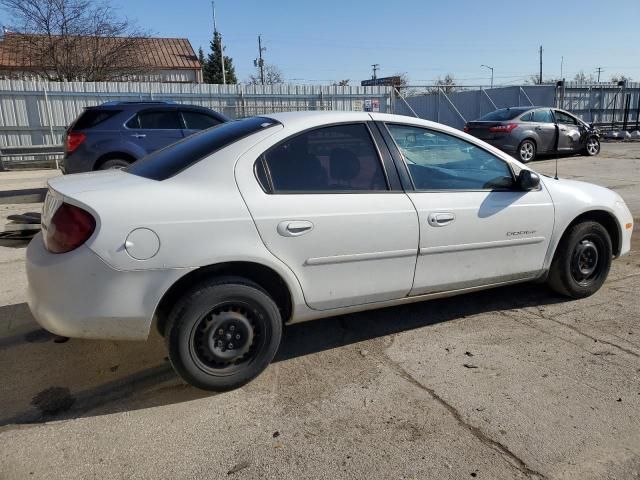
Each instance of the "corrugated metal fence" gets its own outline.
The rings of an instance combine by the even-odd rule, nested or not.
[[[52,82],[21,80],[0,80],[0,146],[16,146],[60,144],[65,129],[85,107],[113,101],[167,100],[204,106],[222,112],[232,118],[236,118],[283,111],[312,110],[336,110],[349,111],[358,110],[389,111],[391,91],[390,87],[283,85],[264,86],[114,82]]]
[[[572,112],[587,122],[610,123],[615,122],[614,127],[623,128],[626,110],[627,128],[635,128],[640,110],[640,83],[630,83],[626,85],[608,84],[583,85],[572,83],[566,83],[562,86],[546,85],[529,85],[492,88],[468,87],[462,90],[448,93],[434,86],[426,87],[406,87],[400,90],[403,97],[395,96],[392,109],[396,113],[413,116],[439,122],[461,129],[467,121],[474,120],[495,109],[516,106],[538,106],[559,107]],[[419,94],[420,90],[430,92],[425,94]]]

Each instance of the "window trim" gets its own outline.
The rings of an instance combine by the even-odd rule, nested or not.
[[[178,110],[179,116],[180,116],[182,125],[184,130],[194,130],[199,131],[207,129],[197,129],[189,128],[188,124],[184,115],[186,113],[193,113],[208,117],[218,123],[207,128],[212,128],[220,125],[224,122],[210,114],[210,113],[192,109],[183,108]]]
[[[130,117],[123,122],[123,128],[130,131],[145,130],[164,132],[169,131],[173,132],[174,131],[181,130],[179,131],[185,130],[185,123],[182,117],[181,113],[178,109],[154,108],[146,109],[140,110],[136,112]],[[130,128],[127,124],[134,118],[143,113],[151,113],[153,112],[174,112],[177,114],[181,127],[178,129],[162,129],[140,128]]]
[[[311,127],[297,132],[279,141],[260,154],[253,164],[254,177],[263,192],[268,195],[315,195],[338,194],[377,194],[402,193],[402,190],[396,190],[392,189],[391,184],[385,163],[383,160],[381,147],[377,143],[369,125],[370,122],[366,120],[360,121],[335,122]],[[383,190],[317,190],[289,191],[279,192],[275,190],[270,170],[265,158],[268,153],[294,138],[300,135],[321,129],[339,126],[348,126],[350,125],[363,125],[367,131],[383,173],[387,189]],[[265,171],[269,185],[267,190],[258,177],[257,166],[261,161]]]
[[[457,192],[515,192],[522,191],[517,188],[517,177],[513,169],[512,163],[497,156],[488,150],[474,143],[468,141],[456,135],[421,125],[406,123],[406,124],[394,122],[383,122],[387,133],[391,140],[397,152],[397,156],[403,165],[412,187],[412,191],[420,193]],[[421,189],[417,188],[409,170],[406,160],[389,129],[389,125],[394,125],[417,128],[452,137],[482,150],[498,160],[506,164],[512,176],[513,186],[510,188],[474,189]]]

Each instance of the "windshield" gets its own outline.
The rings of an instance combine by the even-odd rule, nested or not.
[[[500,109],[489,113],[485,115],[478,120],[482,121],[503,121],[510,120],[523,113],[526,111],[525,109],[507,108],[505,109]]]
[[[152,153],[139,160],[126,169],[128,173],[155,180],[164,180],[173,176],[213,153],[253,133],[277,124],[277,121],[262,117],[252,117],[242,120],[229,122],[204,130]]]

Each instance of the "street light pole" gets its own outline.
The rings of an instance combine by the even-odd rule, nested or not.
[[[494,68],[490,66],[484,64],[480,66],[483,67],[487,68],[491,70],[491,88],[493,88],[494,74]]]

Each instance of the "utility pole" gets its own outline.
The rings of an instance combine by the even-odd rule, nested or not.
[[[371,65],[373,70],[372,79],[372,80],[376,80],[377,78],[377,70],[379,69],[380,65],[376,63]]]
[[[542,60],[543,53],[543,49],[542,44],[539,48],[539,84],[542,85],[543,79],[543,58]]]
[[[599,67],[598,66],[596,70],[598,75],[597,80],[598,84],[600,81],[600,77],[601,73],[603,70],[603,68]]]
[[[212,0],[213,23],[214,29],[214,40],[217,34],[218,36],[219,34],[220,44],[221,68],[223,84],[226,84],[226,77],[224,57],[224,52],[222,40],[222,35],[217,31],[216,18],[215,6],[215,2]]]
[[[489,88],[493,88],[494,78],[494,67],[492,67],[484,64],[480,66],[491,70],[491,87]]]
[[[264,51],[266,51],[266,47],[262,47],[261,42],[261,35],[258,35],[258,44],[259,58],[255,60],[254,61],[254,65],[259,68],[260,72],[260,76],[261,84],[264,85],[264,61],[262,57],[263,50]]]

